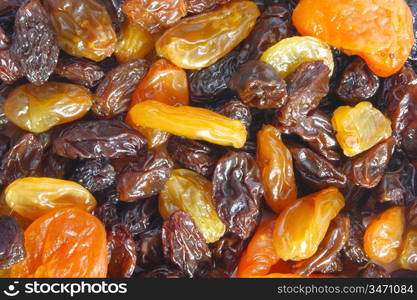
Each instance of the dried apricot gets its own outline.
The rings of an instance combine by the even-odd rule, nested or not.
[[[10,277],[32,277],[73,278],[106,277],[107,273],[108,257],[106,234],[104,226],[97,218],[86,212],[77,208],[64,208],[55,210],[35,220],[26,230],[24,234],[27,255],[25,259],[11,268],[10,273]]]
[[[152,100],[148,100],[135,105],[129,112],[127,117],[133,124],[166,131],[175,135],[182,136],[192,139],[204,140],[216,144],[238,148],[243,147],[246,141],[247,133],[245,126],[239,121],[230,119],[207,109],[195,107],[187,106],[176,107]]]
[[[287,38],[280,41],[266,50],[259,59],[272,65],[282,78],[284,78],[295,71],[302,63],[313,61],[322,60],[329,69],[330,71],[329,76],[331,76],[334,67],[333,56],[330,47],[322,41],[316,38],[307,36],[303,37],[299,36]]]
[[[270,125],[266,125],[258,133],[257,144],[258,142],[257,155],[257,161],[261,171],[262,182],[265,190],[265,198],[268,205],[277,213],[293,202],[297,196],[297,186],[296,186],[292,160],[291,153],[282,141],[280,131],[276,128]]]
[[[345,155],[351,157],[370,149],[381,141],[390,137],[392,133],[390,120],[383,115],[378,109],[374,108],[370,102],[359,102],[355,107],[345,106],[340,106],[334,111],[332,120],[332,126],[336,132],[336,137]]]
[[[277,256],[285,261],[289,260],[293,260],[297,261],[311,257],[317,250],[319,245],[325,236],[331,220],[335,218],[344,206],[345,202],[344,198],[337,188],[332,187],[322,190],[314,194],[311,194],[299,199],[295,202],[284,209],[277,218],[273,234],[273,242]]]
[[[387,77],[397,72],[407,59],[414,44],[413,21],[409,7],[404,0],[340,0],[336,1],[330,0],[301,0],[294,11],[292,18],[295,26],[302,35],[315,36],[335,47],[340,48],[348,54],[354,54],[363,58],[371,70],[379,76]]]
[[[90,109],[92,105],[92,95],[88,89],[82,86],[67,83],[55,82],[48,82],[41,86],[37,86],[33,84],[23,84],[14,89],[4,103],[3,107],[6,117],[15,124],[25,130],[36,133],[40,133],[48,130],[52,127],[61,124],[67,123],[83,117]]]
[[[394,261],[399,255],[405,223],[404,207],[399,206],[394,206],[384,211],[373,218],[366,228],[364,236],[364,247],[366,254],[372,259],[384,263],[389,263]]]
[[[155,41],[153,36],[140,26],[130,22],[126,20],[121,26],[121,28],[118,34],[118,40],[116,45],[114,54],[116,58],[119,63],[124,63],[135,60],[143,58],[154,48]]]
[[[10,208],[22,216],[29,219],[34,220],[54,209],[68,207],[76,207],[88,211],[92,211],[96,205],[96,201],[92,194],[81,185],[71,181],[52,178],[40,177],[25,177],[16,180],[7,186],[4,192],[5,197],[5,201]]]
[[[167,30],[158,40],[156,44],[156,50],[158,55],[168,59],[178,66],[187,69],[199,69],[210,66],[228,53],[247,37],[253,28],[260,13],[255,3],[251,1],[238,1],[224,5],[213,11],[185,18],[173,27]]]
[[[159,196],[159,210],[164,219],[168,218],[171,214],[178,210],[182,210],[191,215],[196,225],[202,233],[207,243],[211,243],[220,239],[225,234],[226,227],[219,218],[212,202],[211,182],[201,175],[193,171],[185,169],[175,169],[172,173],[170,178],[161,192]]]

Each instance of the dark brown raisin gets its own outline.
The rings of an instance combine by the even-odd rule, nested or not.
[[[21,6],[17,12],[15,22],[13,39],[10,52],[15,61],[19,67],[20,71],[31,82],[37,85],[41,85],[46,82],[55,68],[58,60],[59,50],[55,36],[54,30],[49,20],[48,15],[39,0],[31,0]]]
[[[94,96],[94,101],[92,109],[94,115],[99,118],[110,119],[128,110],[131,97],[131,95],[135,90],[139,82],[146,74],[149,67],[149,63],[143,59],[138,60],[122,64],[107,73],[103,80],[102,80],[98,86]]]
[[[122,122],[114,120],[101,120],[99,121],[87,121],[74,123],[63,130],[60,136],[53,141],[53,151],[58,155],[72,159],[84,159],[113,158],[137,157],[145,151],[147,151],[147,141],[140,133],[132,129]]]
[[[362,219],[359,215],[355,214],[350,214],[349,217],[350,219],[349,238],[344,246],[343,251],[344,255],[351,261],[357,264],[362,265],[366,264],[369,260],[364,250],[363,245],[363,238],[365,230],[364,226],[362,223]]]
[[[233,233],[243,239],[250,237],[258,223],[260,214],[261,197],[263,196],[263,189],[261,181],[259,168],[255,160],[249,153],[231,151],[219,159],[213,174],[212,187],[212,195],[213,203],[220,218],[225,224],[228,232]]]
[[[377,265],[373,263],[369,263],[365,268],[360,271],[359,276],[361,278],[389,278],[391,277],[389,273],[381,266]]]
[[[145,269],[151,269],[162,264],[163,263],[162,240],[162,232],[161,228],[156,228],[140,234],[138,240],[136,244],[137,254],[137,265]]]
[[[110,258],[108,268],[108,276],[111,278],[127,278],[131,277],[134,271],[136,263],[136,250],[135,243],[132,236],[125,224],[117,224],[112,227],[111,231],[107,233],[108,249]]]
[[[249,107],[242,103],[241,101],[237,100],[232,100],[220,106],[215,109],[216,112],[225,116],[232,119],[241,121],[249,131],[252,121],[252,115],[250,110]]]
[[[106,75],[100,66],[90,61],[81,59],[73,58],[67,58],[59,61],[54,71],[54,73],[74,83],[86,86],[86,87],[91,88],[97,85],[102,78]]]
[[[226,4],[232,0],[209,0],[211,1],[203,0],[185,0],[187,8],[187,12],[191,14],[199,14],[201,13],[210,11],[222,4]]]
[[[163,265],[159,267],[152,270],[153,271],[142,272],[137,276],[140,278],[184,278],[186,277],[184,273],[173,266],[172,266]]]
[[[190,277],[195,277],[200,270],[211,266],[212,262],[212,258],[211,253],[200,230],[196,226],[191,216],[183,211],[177,211],[169,216],[163,223],[162,232],[162,240],[164,256],[169,261]]]
[[[0,216],[0,270],[9,269],[13,265],[24,259],[25,255],[23,231],[16,221],[16,220],[10,217],[6,216]]]
[[[121,223],[126,224],[133,235],[135,237],[144,232],[152,228],[156,224],[154,223],[160,222],[160,217],[158,213],[157,200],[153,198],[151,198],[131,203],[123,203],[118,212],[120,217]]]
[[[99,203],[93,212],[94,215],[102,221],[105,226],[106,230],[110,230],[114,225],[118,224],[121,219],[118,212],[118,206],[119,198],[118,194],[116,190],[112,188],[95,194],[95,196]]]
[[[108,160],[104,159],[89,160],[83,161],[77,166],[72,174],[69,179],[73,181],[77,182],[83,186],[91,192],[95,192],[107,189],[114,184],[115,180],[116,174],[115,170]]]
[[[240,67],[234,74],[228,84],[229,88],[235,91],[241,100],[247,105],[251,107],[255,107],[262,109],[280,108],[284,105],[287,99],[286,83],[270,64],[257,60],[251,60]]]

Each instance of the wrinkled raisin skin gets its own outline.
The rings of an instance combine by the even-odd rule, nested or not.
[[[117,224],[112,227],[111,231],[107,233],[108,249],[110,257],[108,269],[108,276],[111,278],[129,278],[133,273],[136,263],[136,248],[135,243],[131,234],[126,226],[122,224]]]
[[[60,60],[55,68],[54,73],[77,84],[83,85],[89,88],[92,88],[98,84],[100,80],[104,77],[105,73],[100,66],[94,63],[87,60],[78,59],[74,58],[67,58],[69,59]]]
[[[228,231],[235,234],[243,239],[249,238],[253,232],[259,221],[261,199],[263,192],[259,168],[254,158],[247,153],[230,151],[219,160],[214,171],[213,176],[212,197],[213,203],[220,218],[226,225]]]
[[[99,191],[104,190],[114,184],[115,180],[116,173],[113,166],[109,162],[104,159],[99,159],[95,160],[87,160],[79,164],[75,169],[70,178],[70,180],[77,182],[83,186],[91,192],[95,192]]]
[[[0,270],[9,269],[13,265],[24,259],[25,255],[24,243],[23,239],[23,231],[14,219],[10,217],[6,216],[0,216],[0,255]]]

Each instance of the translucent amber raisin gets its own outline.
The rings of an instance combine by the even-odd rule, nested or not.
[[[302,0],[295,9],[292,18],[297,30],[303,35],[315,36],[335,47],[342,49],[349,54],[354,54],[363,58],[373,72],[380,76],[386,77],[396,73],[402,66],[407,59],[414,43],[413,22],[411,12],[404,0],[340,0],[336,1],[330,0]]]
[[[159,210],[162,216],[166,219],[173,213],[178,210],[182,210],[189,214],[193,217],[194,221],[203,234],[207,243],[211,243],[220,239],[225,232],[226,228],[218,216],[212,202],[211,186],[211,182],[201,175],[193,171],[185,169],[175,169],[172,173],[170,178],[161,192],[159,196]]]
[[[185,71],[181,68],[171,63],[165,59],[160,59],[151,65],[147,74],[138,85],[132,96],[132,105],[148,100],[155,100],[167,104],[176,106],[183,105],[188,105],[189,97],[187,77]]]
[[[276,264],[279,260],[278,256],[276,255],[272,240],[275,222],[275,218],[272,218],[260,224],[240,260],[237,273],[237,277],[242,278],[267,275],[270,271],[272,266]]]
[[[105,229],[100,220],[88,213],[77,208],[66,208],[53,211],[35,220],[26,230],[24,234],[25,242],[25,248],[27,255],[25,259],[11,268],[10,273],[10,277],[35,277],[42,278],[46,277],[63,278],[71,278],[106,277],[107,273],[108,257],[106,235]]]
[[[135,105],[129,112],[127,118],[136,125],[167,131],[175,135],[182,136],[192,139],[204,140],[216,144],[238,148],[242,148],[246,141],[247,133],[245,126],[239,121],[230,119],[207,109],[195,107],[187,106],[176,107],[152,100],[148,100]]]
[[[96,205],[96,201],[92,194],[79,184],[71,181],[52,178],[40,177],[26,177],[16,180],[8,185],[4,192],[5,197],[5,201],[10,208],[22,216],[29,219],[34,220],[54,209],[68,207],[76,207],[88,211],[92,211]]]
[[[361,102],[354,107],[346,106],[339,106],[334,112],[332,120],[333,129],[337,132],[336,137],[343,151],[346,156],[353,156],[368,150],[379,142],[391,136],[391,122],[378,109],[374,108],[370,102]]]
[[[116,35],[112,25],[111,19],[105,7],[94,0],[45,0],[44,3],[49,12],[50,18],[55,29],[57,36],[58,46],[72,56],[88,58],[95,61],[100,61],[107,57],[111,56],[115,49],[116,41]]]
[[[373,218],[366,228],[364,236],[364,249],[369,258],[380,262],[387,263],[393,262],[399,255],[405,223],[404,208],[399,206],[394,206],[384,211],[380,214]]]
[[[299,65],[306,62],[322,60],[324,63],[330,70],[329,76],[331,75],[334,67],[333,56],[330,47],[325,43],[317,38],[305,36],[305,37],[296,36],[294,37],[287,38],[280,41],[266,50],[262,55],[260,59],[272,65],[279,74],[284,78],[295,71]]]
[[[126,0],[122,6],[122,11],[126,14],[130,21],[140,25],[151,33],[155,33],[164,28],[167,28],[173,25],[177,22],[186,14],[187,10],[185,0]]]
[[[134,60],[138,59],[143,58],[154,48],[155,41],[153,36],[140,26],[132,23],[126,20],[121,26],[121,28],[118,34],[118,39],[114,53],[116,58],[118,62],[123,63]]]
[[[225,5],[211,12],[185,18],[172,28],[168,29],[159,39],[156,44],[156,49],[159,56],[165,57],[180,67],[187,69],[198,69],[210,66],[228,53],[247,37],[253,28],[260,13],[255,3],[251,1],[237,1]]]
[[[417,271],[417,229],[415,228],[410,230],[406,233],[406,234],[404,238],[402,249],[399,259],[399,263],[401,267],[402,268],[410,270]]]
[[[15,124],[25,130],[36,133],[44,132],[57,125],[67,123],[83,117],[89,110],[92,105],[92,96],[89,90],[82,86],[67,83],[53,82],[48,82],[41,86],[37,86],[32,84],[23,84],[14,89],[4,103],[3,107],[6,117]]]
[[[311,257],[317,250],[326,233],[332,219],[336,217],[345,204],[344,198],[337,188],[332,187],[304,197],[298,200],[284,209],[277,218],[273,234],[273,243],[278,257],[286,261],[291,260],[297,261]]]
[[[261,171],[262,181],[265,192],[265,196],[267,203],[275,212],[279,212],[293,202],[294,202],[297,196],[297,186],[296,186],[291,153],[284,144],[281,139],[281,134],[278,129],[270,125],[266,125],[258,132],[257,141],[257,161]]]

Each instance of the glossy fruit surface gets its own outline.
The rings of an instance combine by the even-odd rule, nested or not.
[[[364,248],[367,255],[372,259],[384,263],[389,263],[395,260],[399,255],[405,223],[404,208],[399,206],[394,206],[384,211],[380,214],[373,218],[366,228],[364,236]]]
[[[330,69],[330,75],[332,74],[334,66],[333,56],[329,46],[322,41],[316,38],[308,36],[300,37],[302,36],[297,36],[293,37],[287,38],[280,41],[266,50],[259,59],[272,65],[283,79],[296,70],[299,65],[306,62],[318,60],[322,60],[326,66]]]
[[[265,192],[265,198],[269,207],[277,213],[297,199],[297,187],[295,183],[295,178],[291,153],[282,141],[281,134],[278,129],[270,125],[266,125],[258,133],[257,161],[261,170],[262,181]]]
[[[40,278],[44,277],[67,278],[87,278],[92,277],[101,278],[107,275],[108,254],[107,249],[106,233],[103,225],[98,219],[88,213],[76,208],[65,208],[52,211],[34,221],[26,230],[24,234],[27,255],[25,259],[11,268],[10,273],[10,277],[36,277]]]
[[[346,156],[353,156],[369,149],[381,141],[391,136],[391,122],[378,109],[374,108],[370,102],[361,102],[354,107],[346,106],[339,106],[334,112],[332,120],[333,129],[337,132],[336,137],[343,151]]]
[[[164,57],[168,59],[178,66],[187,69],[199,69],[210,66],[238,45],[241,41],[247,37],[254,26],[257,18],[260,14],[256,4],[251,1],[237,1],[220,7],[214,11],[182,19],[179,23],[172,28],[166,31],[159,39],[156,44],[156,49],[159,56]]]
[[[402,268],[415,271],[417,270],[417,231],[414,227],[414,229],[410,229],[405,235],[401,253],[398,260]]]
[[[193,171],[185,169],[175,169],[172,173],[170,178],[159,196],[159,210],[162,216],[166,219],[177,210],[181,210],[191,215],[196,225],[202,233],[207,243],[211,243],[216,241],[222,237],[226,228],[218,216],[212,202],[211,189],[211,182],[204,177]]]
[[[361,56],[367,63],[371,70],[380,76],[385,77],[392,75],[400,69],[408,57],[414,43],[413,22],[411,13],[409,8],[404,0],[382,0],[378,1],[370,0],[342,0],[335,2],[331,0],[302,0],[297,6],[293,14],[293,22],[298,31],[303,35],[315,36],[335,47],[342,49],[347,53]]]
[[[83,117],[89,110],[92,105],[92,96],[89,90],[81,86],[72,84],[56,82],[48,82],[41,86],[36,86],[32,84],[27,84],[21,85],[13,90],[5,102],[3,108],[8,119],[23,129],[31,132],[38,133],[46,131],[52,127],[61,124],[67,123]]]
[[[57,208],[74,207],[88,211],[94,210],[96,204],[96,200],[90,192],[80,185],[71,181],[52,178],[40,177],[26,177],[16,180],[6,187],[4,193],[6,202],[10,208],[26,218],[34,220]]]
[[[204,140],[216,144],[227,146],[232,146],[236,148],[241,148],[244,144],[246,140],[247,132],[243,124],[239,121],[230,119],[206,109],[188,106],[175,107],[156,101],[148,100],[135,105],[129,112],[127,118],[136,125],[167,131],[175,135],[182,136],[192,139]]]
[[[345,200],[342,194],[336,188],[332,187],[316,193],[308,195],[298,200],[285,208],[277,218],[273,234],[273,242],[277,256],[285,261],[290,260],[299,260],[306,259],[312,256],[317,250],[326,233],[332,219],[336,217],[345,204]]]

